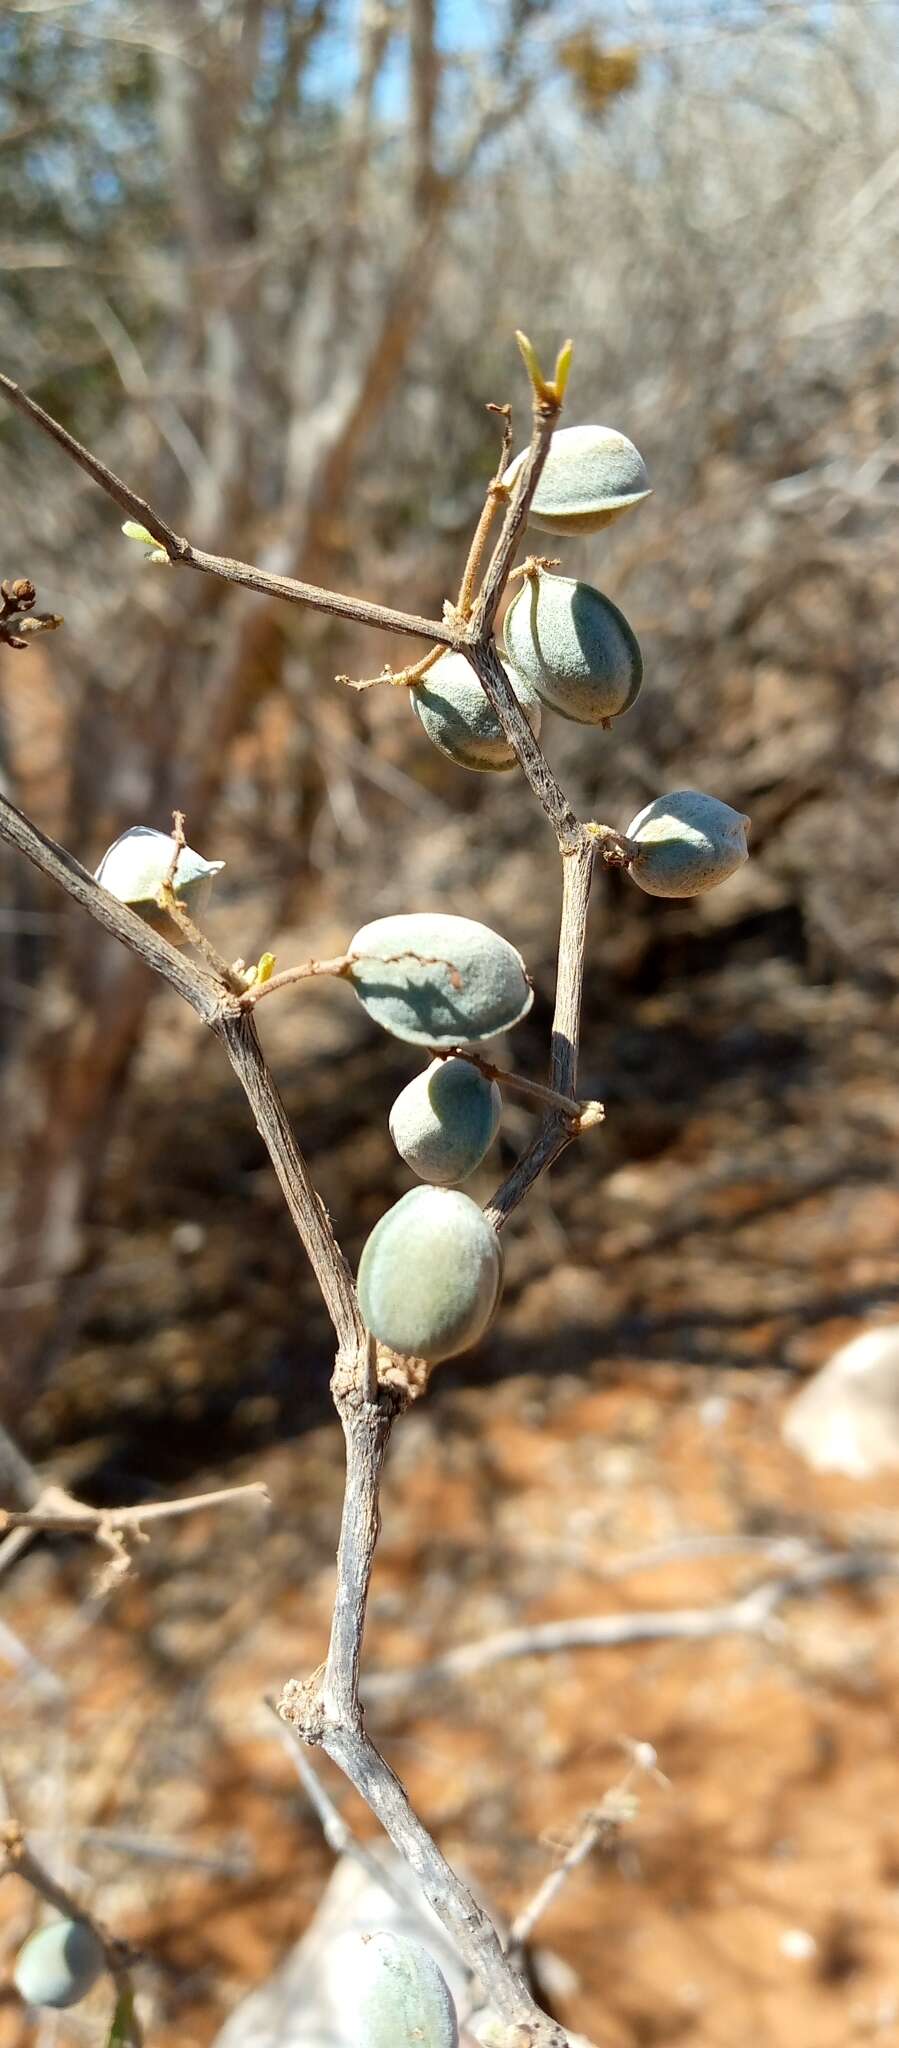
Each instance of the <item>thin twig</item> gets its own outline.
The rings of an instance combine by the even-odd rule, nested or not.
[[[175,810],[173,814],[173,850],[169,866],[159,892],[159,905],[173,921],[185,939],[197,950],[214,976],[233,994],[240,995],[244,992],[245,983],[214,946],[190,916],[184,904],[176,894],[175,881],[179,862],[186,848],[185,820],[183,812]]]
[[[462,980],[459,970],[452,961],[441,956],[426,955],[414,948],[407,948],[394,953],[369,956],[362,951],[350,951],[332,958],[307,960],[240,991],[240,1007],[245,1010],[251,1010],[267,995],[297,982],[316,977],[351,978],[353,968],[366,958],[374,957],[380,965],[395,964],[409,959],[421,965],[446,967],[452,987],[457,990],[462,988]]]
[[[114,1532],[135,1531],[139,1536],[145,1524],[179,1518],[205,1509],[252,1498],[261,1504],[271,1506],[271,1497],[264,1482],[250,1482],[193,1496],[114,1508],[97,1508],[60,1495],[68,1504],[55,1509],[52,1505],[19,1512],[0,1509],[0,1533],[10,1529],[24,1529],[54,1533],[96,1535],[99,1530]]]
[[[555,383],[547,384],[529,367],[533,391],[533,430],[528,454],[517,479],[498,540],[480,592],[472,610],[470,633],[472,641],[484,641],[493,629],[496,614],[547,456],[553,431],[561,412],[565,386],[559,370],[566,353],[570,362],[570,343],[560,353]]]
[[[472,541],[462,578],[456,605],[457,616],[466,621],[470,617],[477,578],[479,574],[488,536],[496,514],[501,505],[508,502],[508,492],[502,488],[502,479],[511,451],[511,408],[508,404],[502,405],[490,404],[487,409],[503,419],[503,430],[500,456],[496,472],[488,485],[484,503]]]
[[[500,1662],[579,1649],[604,1649],[645,1642],[677,1640],[703,1641],[724,1635],[767,1635],[779,1610],[790,1599],[810,1596],[826,1585],[863,1582],[899,1575],[899,1553],[858,1553],[831,1555],[814,1559],[790,1572],[764,1582],[732,1601],[695,1608],[678,1608],[572,1618],[506,1630],[477,1642],[463,1645],[413,1669],[368,1673],[365,1682],[366,1701],[390,1699],[416,1691],[419,1685],[461,1681]]]
[[[252,1014],[222,1014],[214,1025],[243,1088],[282,1189],[291,1216],[309,1258],[338,1339],[338,1358],[357,1383],[370,1388],[373,1370],[368,1336],[360,1313],[353,1278],[323,1202],[313,1184],[305,1158],[299,1148],[288,1116],[258,1041]]]
[[[575,1870],[599,1847],[607,1851],[618,1841],[625,1825],[636,1817],[639,1803],[631,1788],[639,1776],[648,1770],[661,1780],[661,1774],[655,1770],[656,1756],[652,1745],[641,1743],[629,1744],[633,1760],[620,1782],[606,1792],[597,1807],[591,1808],[584,1816],[575,1838],[557,1866],[547,1874],[525,1906],[519,1910],[510,1928],[506,1944],[507,1952],[517,1956],[522,1954],[537,1925],[554,1902]]]
[[[326,590],[289,577],[272,574],[256,566],[194,547],[185,537],[179,536],[163,517],[92,452],[85,447],[10,378],[0,373],[0,387],[12,405],[52,438],[130,518],[143,525],[164,550],[171,565],[188,567],[253,591],[357,622],[451,646],[458,643],[457,629],[447,621],[433,621],[364,600]]]
[[[127,1540],[148,1541],[143,1524],[164,1519],[174,1519],[208,1506],[219,1506],[239,1496],[252,1496],[270,1505],[268,1491],[260,1481],[214,1491],[202,1495],[166,1502],[154,1502],[117,1509],[94,1508],[75,1499],[63,1489],[49,1485],[32,1510],[21,1512],[0,1510],[0,1531],[11,1530],[7,1543],[23,1531],[90,1536],[107,1555],[107,1562],[99,1581],[98,1591],[105,1595],[128,1574],[132,1562]]]
[[[377,676],[360,679],[355,679],[344,673],[337,674],[335,681],[359,693],[386,684],[392,686],[409,688],[419,682],[446,650],[441,645],[432,648],[420,659],[396,672],[389,664],[385,664]]]
[[[356,1862],[405,1915],[419,1911],[420,1906],[414,1892],[405,1888],[389,1863],[380,1859],[354,1832],[336,1804],[310,1761],[306,1745],[296,1728],[287,1724],[279,1713],[277,1702],[267,1695],[265,1703],[272,1715],[279,1738],[294,1767],[319,1821],[326,1842],[337,1857],[347,1856]]]
[[[553,1091],[571,1100],[576,1098],[579,1041],[588,912],[596,853],[594,841],[584,835],[573,852],[562,857],[562,900],[550,1066],[550,1085]],[[576,1133],[569,1118],[550,1110],[537,1133],[486,1206],[485,1216],[499,1232],[536,1180],[569,1144]]]
[[[329,959],[311,959],[272,975],[266,981],[253,985],[242,993],[240,1000],[242,1009],[253,1009],[266,996],[305,979],[317,977],[343,977],[349,972],[356,956],[345,953]]]
[[[431,1059],[461,1059],[476,1067],[485,1077],[494,1081],[508,1092],[532,1099],[568,1118],[578,1130],[588,1128],[603,1120],[605,1113],[603,1105],[595,1100],[579,1101],[527,1077],[500,1067],[472,1051],[470,1047],[461,1045],[448,1048],[436,1047],[428,1048]]]

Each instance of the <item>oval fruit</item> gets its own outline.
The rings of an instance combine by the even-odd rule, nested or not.
[[[420,683],[409,689],[414,710],[432,743],[458,765],[477,772],[500,772],[515,768],[518,760],[466,656],[450,650],[439,658]],[[531,686],[521,678],[514,677],[507,668],[507,677],[533,733],[538,737],[542,720],[540,702]]]
[[[421,1179],[449,1186],[467,1178],[479,1165],[496,1136],[502,1113],[502,1097],[498,1085],[480,1072],[470,1061],[459,1059],[436,1060],[401,1091],[390,1112],[389,1129],[398,1153]]]
[[[651,494],[645,464],[634,444],[624,434],[600,425],[576,425],[555,430],[528,517],[528,524],[539,530],[560,535],[591,533],[600,529]],[[527,456],[526,449],[513,459],[501,481],[511,491]]]
[[[625,836],[637,843],[638,851],[627,868],[633,880],[648,893],[667,898],[687,898],[703,893],[729,878],[748,858],[747,833],[751,820],[719,800],[693,790],[681,790],[651,801],[632,821]]]
[[[379,1220],[363,1248],[358,1275],[359,1302],[366,1325],[381,1342],[398,1353],[434,1363],[467,1349],[485,1333],[495,1313],[501,1287],[502,1255],[498,1237],[475,1202],[460,1191],[424,1185],[408,1192]]]
[[[435,1959],[424,1944],[386,1930],[362,1935],[350,1932],[339,1940],[339,1967],[345,1980],[347,2005],[352,2011],[352,2037],[358,2048],[458,2048],[458,2026],[453,1998]]]
[[[361,927],[347,949],[356,956],[349,977],[361,1002],[375,1021],[392,1034],[408,1042],[434,1046],[474,1043],[487,1039],[517,1023],[530,1009],[534,996],[520,955],[508,941],[478,921],[434,911],[387,916]]]
[[[14,1982],[23,1999],[31,2006],[59,2009],[73,2005],[85,1997],[106,1967],[104,1949],[92,1928],[81,1920],[60,1918],[31,1935],[20,1950],[14,1969]]]
[[[547,706],[575,723],[602,724],[626,711],[633,704],[642,683],[643,665],[639,644],[626,618],[606,596],[585,582],[554,576],[541,569],[524,577],[506,612],[503,630],[506,652],[516,674],[530,683]]]

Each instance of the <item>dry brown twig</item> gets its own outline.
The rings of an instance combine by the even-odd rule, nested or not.
[[[639,1798],[634,1789],[640,1779],[649,1776],[662,1786],[669,1783],[658,1769],[656,1752],[652,1744],[627,1738],[622,1742],[632,1761],[620,1781],[607,1790],[597,1806],[588,1809],[559,1862],[540,1883],[531,1897],[515,1916],[506,1943],[508,1953],[523,1953],[538,1923],[554,1902],[575,1870],[598,1848],[608,1852],[618,1841],[626,1825],[635,1819],[639,1810]]]
[[[506,1091],[529,1098],[569,1118],[574,1135],[594,1127],[604,1120],[605,1112],[603,1103],[593,1099],[578,1101],[527,1077],[496,1065],[477,1054],[469,1047],[460,1045],[452,1047],[433,1047],[429,1049],[431,1059],[463,1059],[474,1066],[487,1078],[495,1081]]]
[[[248,1100],[330,1315],[337,1341],[332,1393],[345,1436],[347,1466],[330,1640],[325,1665],[310,1678],[285,1685],[279,1711],[308,1743],[320,1745],[349,1777],[408,1864],[478,1983],[505,2040],[517,2048],[564,2048],[564,2033],[536,2005],[517,1965],[504,1951],[494,1926],[453,1871],[412,1809],[401,1785],[365,1731],[359,1692],[360,1657],[379,1520],[379,1479],[392,1424],[406,1397],[395,1365],[379,1384],[376,1349],[362,1320],[353,1277],[299,1147],[259,1043],[252,1011],[257,996],[315,969],[290,970],[253,991],[199,937],[201,959],[190,961],[102,888],[71,855],[48,838],[4,797],[0,797],[0,834],[181,994],[222,1043]],[[596,858],[621,862],[624,842],[611,829],[580,822],[518,706],[497,654],[493,625],[563,402],[571,356],[570,343],[561,350],[553,379],[544,378],[529,343],[518,337],[533,388],[532,438],[477,595],[473,589],[501,492],[498,487],[508,454],[508,433],[471,549],[457,604],[440,623],[303,584],[193,547],[111,470],[5,376],[0,387],[14,406],[53,439],[127,514],[145,528],[169,561],[287,601],[460,650],[468,658],[556,837],[562,860],[562,907],[548,1086],[537,1090],[544,1112],[538,1132],[485,1210],[498,1232],[536,1179],[600,1111],[579,1102],[576,1091],[587,914]],[[176,841],[165,906],[191,939],[171,886],[180,849]]]
[[[30,1510],[12,1511],[0,1508],[0,1536],[12,1531],[89,1536],[108,1554],[108,1563],[101,1582],[102,1590],[126,1574],[131,1565],[130,1543],[148,1542],[147,1525],[181,1518],[199,1511],[241,1501],[270,1506],[270,1496],[264,1483],[257,1481],[192,1496],[115,1508],[95,1508],[79,1501],[59,1487],[47,1487]]]
[[[876,1552],[857,1549],[812,1556],[791,1569],[764,1580],[731,1600],[689,1608],[650,1609],[599,1616],[588,1615],[509,1629],[455,1648],[426,1664],[409,1669],[369,1673],[365,1681],[366,1699],[393,1699],[427,1685],[463,1681],[500,1662],[579,1649],[592,1650],[659,1641],[705,1641],[726,1635],[749,1635],[771,1640],[776,1637],[778,1612],[787,1602],[809,1596],[827,1585],[862,1583],[899,1574],[899,1552]]]

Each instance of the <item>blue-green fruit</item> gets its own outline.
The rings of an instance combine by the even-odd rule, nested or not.
[[[61,1919],[49,1924],[30,1936],[18,1954],[13,1974],[15,1985],[25,2002],[33,2007],[65,2008],[75,2004],[86,1996],[106,1966],[103,1947],[90,1926],[81,1920]]]
[[[503,630],[506,652],[517,676],[530,683],[547,706],[573,722],[600,725],[626,711],[633,704],[642,683],[643,665],[639,644],[626,618],[608,598],[587,583],[550,574],[541,569],[524,577],[506,612]]]
[[[579,425],[559,429],[554,433],[528,517],[528,523],[536,529],[559,535],[593,533],[651,494],[645,464],[634,444],[623,434],[600,425]],[[503,484],[511,491],[527,456],[527,450],[515,457],[503,476]]]
[[[350,977],[355,991],[372,1018],[386,1030],[408,1042],[438,1047],[478,1042],[490,1038],[518,1022],[530,1009],[534,996],[520,955],[508,941],[478,921],[436,911],[387,916],[362,927],[350,942],[349,952],[355,956]]]
[[[435,1362],[461,1352],[476,1342],[488,1328],[498,1303],[502,1273],[500,1240],[476,1203],[460,1191],[425,1185],[408,1192],[381,1218],[364,1245],[358,1273],[359,1300],[366,1325],[382,1343],[400,1354]]]
[[[353,1933],[341,1937],[336,1962],[346,1986],[346,2006],[355,2048],[458,2048],[459,2036],[454,2002],[444,1977],[428,1948],[411,1938],[385,1930],[362,1935]]]
[[[498,1085],[480,1072],[470,1061],[460,1059],[436,1060],[401,1091],[390,1112],[389,1129],[398,1153],[422,1180],[449,1186],[465,1179],[477,1168],[495,1138],[502,1114],[502,1097]]]
[[[680,790],[654,800],[633,818],[625,837],[637,842],[638,850],[627,869],[634,881],[649,894],[670,898],[688,898],[711,889],[731,876],[748,858],[747,833],[751,820],[721,801],[693,790]]]
[[[441,656],[419,684],[409,689],[414,709],[431,742],[458,765],[477,772],[506,771],[517,766],[517,758],[466,656],[450,651]],[[539,735],[541,720],[540,702],[529,683],[505,672],[534,735]]]
[[[95,879],[173,944],[180,943],[182,937],[176,925],[159,904],[159,893],[168,875],[175,847],[173,838],[153,828],[135,826],[123,832],[105,853],[95,873]],[[173,881],[174,895],[194,920],[202,916],[208,904],[214,878],[225,864],[220,861],[208,862],[190,848],[183,847]]]

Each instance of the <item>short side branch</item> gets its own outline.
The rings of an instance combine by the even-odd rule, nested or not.
[[[42,429],[116,504],[158,541],[172,565],[186,566],[256,592],[389,631],[424,638],[443,645],[455,645],[459,636],[452,624],[429,620],[268,572],[253,565],[195,548],[109,467],[82,444],[12,380],[0,372],[0,389],[17,410]]]

